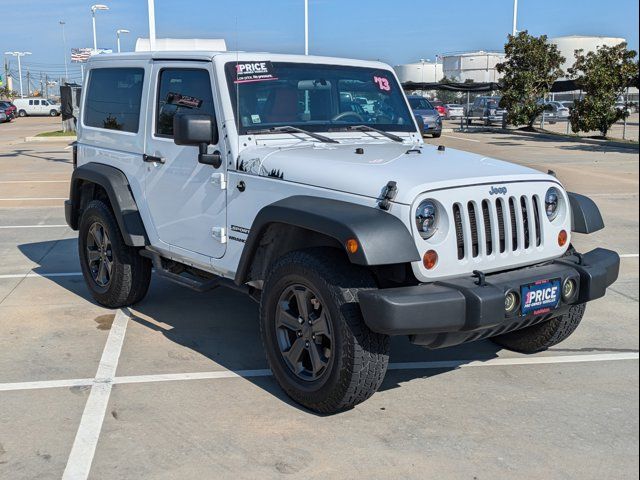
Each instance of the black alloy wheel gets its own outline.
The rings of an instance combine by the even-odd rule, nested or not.
[[[111,241],[104,226],[98,222],[94,222],[88,230],[86,242],[87,259],[89,270],[94,281],[99,288],[107,288],[111,281],[114,261]]]
[[[300,284],[295,284],[286,288],[279,298],[276,315],[276,329],[277,343],[285,364],[296,377],[304,381],[315,381],[321,378],[327,371],[333,353],[334,339],[328,309],[324,308],[323,303],[319,296],[307,286]]]

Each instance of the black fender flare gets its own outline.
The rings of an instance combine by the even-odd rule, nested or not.
[[[112,209],[125,242],[128,246],[141,247],[149,245],[148,239],[145,228],[126,175],[120,170],[112,166],[91,162],[76,168],[72,175],[69,200],[65,204],[65,215],[69,226],[74,230],[78,230],[81,207],[82,184],[91,183],[99,185],[105,190],[110,201]]]
[[[586,234],[590,234],[602,230],[605,226],[600,210],[594,201],[588,197],[575,193],[567,192],[569,199],[572,216],[572,231],[577,233]]]
[[[309,196],[292,196],[263,207],[258,213],[252,225],[240,259],[235,279],[237,285],[241,285],[247,281],[252,262],[262,236],[270,225],[276,223],[289,225],[324,234],[334,239],[342,245],[351,263],[359,265],[370,266],[398,264],[420,261],[420,257],[411,233],[399,218],[379,209],[342,201]],[[359,247],[355,253],[349,253],[346,249],[345,245],[348,239],[356,239]]]

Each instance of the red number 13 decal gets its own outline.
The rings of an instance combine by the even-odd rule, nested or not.
[[[374,82],[378,85],[379,89],[383,91],[390,92],[391,90],[391,85],[388,79],[381,77],[376,77],[378,76],[374,77]]]

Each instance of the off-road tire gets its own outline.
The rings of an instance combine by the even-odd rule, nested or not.
[[[494,337],[492,339],[496,344],[513,351],[528,354],[543,351],[565,340],[576,330],[582,319],[586,308],[586,304],[579,304],[571,307],[567,313],[561,316],[533,326]]]
[[[113,212],[103,201],[93,200],[86,207],[81,218],[79,228],[79,255],[83,276],[93,298],[100,304],[109,308],[117,308],[134,305],[144,298],[148,290],[151,277],[151,261],[139,255],[139,249],[125,245],[124,241]],[[90,272],[86,248],[89,229],[95,222],[99,222],[104,228],[110,238],[113,255],[113,264],[111,278],[107,287],[103,288],[98,285]]]
[[[357,300],[359,290],[377,287],[367,269],[349,264],[344,254],[336,249],[326,248],[314,248],[289,253],[277,260],[269,269],[261,299],[260,312],[260,327],[262,340],[269,365],[281,387],[293,400],[313,411],[325,414],[333,414],[350,408],[364,401],[377,391],[383,381],[388,364],[390,344],[389,336],[373,333],[364,323]],[[321,378],[313,382],[306,382],[296,377],[285,363],[276,338],[276,307],[282,293],[290,284],[303,282],[321,297],[330,315],[331,326],[335,338],[329,365]]]

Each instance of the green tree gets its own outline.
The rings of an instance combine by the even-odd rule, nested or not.
[[[616,109],[616,102],[633,80],[638,77],[638,63],[634,61],[637,52],[628,49],[626,43],[622,43],[615,46],[603,46],[585,54],[580,49],[575,52],[576,61],[573,67],[569,69],[569,73],[579,87],[585,94],[583,99],[575,101],[570,118],[572,129],[575,133],[593,131],[599,131],[605,138],[612,125],[629,114],[627,109]]]
[[[550,91],[554,82],[564,75],[561,66],[565,60],[556,46],[547,42],[547,35],[537,36],[529,35],[527,31],[523,31],[509,37],[508,42],[505,46],[506,60],[496,66],[499,73],[503,74],[502,85],[502,98],[500,106],[507,110],[507,123],[514,125],[528,125],[531,129],[535,121],[545,108],[541,101]]]
[[[437,99],[441,101],[446,104],[453,103],[458,103],[460,100],[460,94],[457,92],[446,90],[441,89],[437,89],[436,94]],[[451,83],[456,83],[449,79],[446,76],[438,82],[442,84]]]
[[[0,98],[6,99],[10,99],[10,100],[16,97],[17,96],[16,92],[9,89],[7,85],[5,85],[0,87]]]

